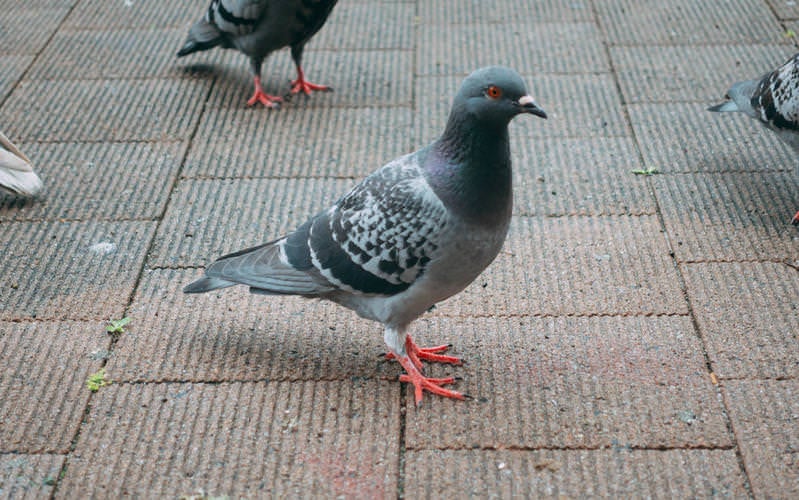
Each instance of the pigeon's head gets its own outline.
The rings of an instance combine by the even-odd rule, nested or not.
[[[527,113],[547,119],[545,111],[538,106],[528,92],[521,76],[516,71],[505,67],[493,66],[479,69],[470,74],[464,81],[454,100],[453,111],[457,113],[464,113],[484,123],[490,123],[505,127],[509,121],[518,114]]]

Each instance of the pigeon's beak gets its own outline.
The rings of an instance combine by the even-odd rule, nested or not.
[[[523,112],[532,114],[540,117],[546,119],[547,115],[545,111],[536,104],[533,99],[530,95],[524,95],[515,103]]]

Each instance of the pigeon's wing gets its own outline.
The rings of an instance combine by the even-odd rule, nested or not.
[[[766,75],[760,80],[751,97],[751,105],[756,113],[759,120],[779,130],[799,131],[799,54],[797,54],[778,69]]]
[[[328,281],[339,289],[358,294],[373,294],[390,295],[402,292],[423,274],[428,263],[435,258],[440,245],[436,243],[447,223],[448,211],[428,184],[417,161],[418,153],[396,159],[368,177],[327,211],[319,215],[312,221],[306,242],[294,240],[297,247],[308,251],[289,253],[291,259],[299,267],[312,266]]]

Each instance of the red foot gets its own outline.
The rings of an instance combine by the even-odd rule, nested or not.
[[[408,356],[416,367],[421,371],[422,365],[421,360],[459,365],[463,364],[463,361],[458,357],[436,354],[448,350],[451,345],[443,345],[426,348],[420,348],[413,340],[410,335],[406,335],[406,351]],[[386,359],[397,359],[396,355],[390,352],[386,354]]]
[[[282,97],[266,94],[262,89],[260,77],[256,76],[254,80],[255,88],[254,94],[247,102],[248,106],[252,106],[259,102],[268,108],[275,108],[279,107],[279,103],[283,101]]]
[[[454,383],[455,379],[451,377],[445,378],[430,378],[424,377],[409,356],[398,357],[398,360],[407,373],[400,376],[400,382],[404,382],[413,383],[415,390],[415,401],[418,406],[421,402],[424,390],[445,397],[462,400],[466,398],[462,393],[441,387],[445,385]]]
[[[792,224],[795,225],[799,226],[799,210],[794,216],[792,220]]]
[[[298,75],[297,79],[291,82],[292,87],[290,92],[293,94],[297,94],[301,92],[305,93],[306,95],[310,95],[312,91],[329,91],[331,90],[330,86],[315,84],[305,80],[304,73],[298,65],[297,70]]]

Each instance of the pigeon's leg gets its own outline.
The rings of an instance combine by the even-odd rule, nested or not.
[[[792,220],[792,224],[795,225],[799,226],[799,211],[797,211]]]
[[[459,365],[464,363],[459,357],[438,354],[449,349],[452,345],[442,345],[433,347],[423,348],[419,347],[413,340],[410,335],[406,335],[405,344],[407,353],[418,369],[422,368],[421,360]],[[396,355],[390,352],[386,354],[386,359],[396,359]]]
[[[247,101],[248,106],[252,106],[257,103],[261,103],[268,108],[277,108],[282,101],[282,97],[266,94],[264,91],[261,84],[261,61],[251,60],[251,68],[254,75],[254,86],[255,88],[253,96]]]
[[[312,91],[328,91],[332,90],[329,86],[316,84],[306,80],[301,65],[303,46],[291,46],[291,54],[296,66],[297,74],[297,79],[291,82],[291,94],[297,94],[302,92],[309,96]]]

